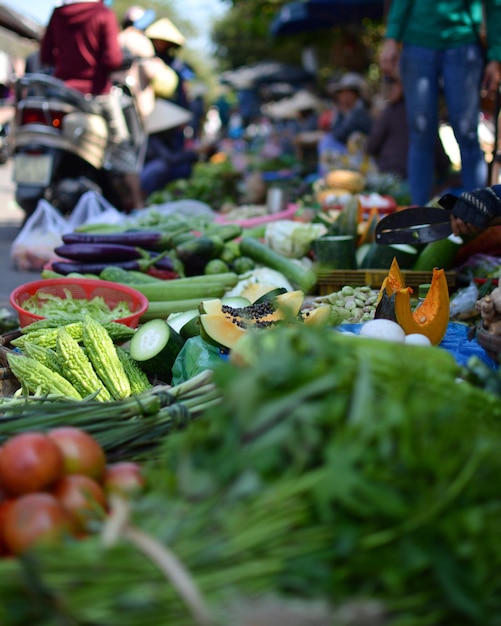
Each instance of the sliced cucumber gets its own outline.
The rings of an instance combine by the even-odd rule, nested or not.
[[[135,332],[130,341],[129,354],[140,366],[144,371],[162,381],[169,383],[172,376],[172,366],[184,343],[182,336],[163,319],[153,319],[141,325]]]
[[[181,334],[182,328],[190,321],[194,318],[198,317],[199,313],[198,309],[191,309],[187,311],[178,312],[170,314],[167,318],[167,322],[172,329]]]

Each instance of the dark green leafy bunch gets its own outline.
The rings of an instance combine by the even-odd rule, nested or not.
[[[220,163],[197,163],[190,178],[173,181],[167,184],[164,189],[152,193],[147,200],[148,205],[160,204],[187,198],[207,203],[213,210],[218,211],[225,202],[238,203],[241,194],[240,187],[242,179],[241,173],[234,169],[230,160]]]
[[[337,601],[356,595],[375,597],[385,602],[393,614],[392,625],[498,624],[501,613],[501,545],[499,541],[500,490],[498,478],[501,467],[500,438],[501,403],[498,397],[459,378],[461,371],[450,354],[439,348],[405,346],[298,326],[256,334],[241,351],[240,359],[253,363],[245,368],[223,363],[214,373],[224,400],[213,414],[193,425],[186,433],[169,441],[171,476],[177,476],[173,491],[191,498],[206,498],[223,493],[239,493],[243,500],[268,492],[296,488],[305,518],[288,537],[293,545],[305,530],[328,529],[329,540],[323,545],[313,544],[309,555],[290,559],[274,580],[275,589],[304,596],[317,594]],[[266,512],[271,516],[278,512],[271,502]]]
[[[322,600],[332,606],[367,598],[386,608],[385,626],[498,626],[501,614],[500,473],[501,469],[500,438],[501,403],[499,397],[462,379],[463,371],[446,351],[436,347],[406,346],[297,325],[253,334],[238,349],[239,362],[223,362],[212,372],[222,402],[202,414],[182,432],[170,435],[147,469],[148,493],[134,502],[132,522],[175,552],[213,612],[217,626],[240,626],[226,608],[242,597],[278,596],[285,599]],[[96,538],[40,552],[20,564],[11,559],[0,563],[0,622],[13,626],[59,624],[194,626],[193,618],[177,592],[153,563],[124,541],[105,549]]]

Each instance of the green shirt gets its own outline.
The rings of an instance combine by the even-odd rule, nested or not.
[[[482,16],[482,0],[392,0],[387,22],[386,37],[397,40],[402,43],[441,50],[477,42],[481,30]],[[488,41],[487,59],[501,61],[501,0],[484,0]]]

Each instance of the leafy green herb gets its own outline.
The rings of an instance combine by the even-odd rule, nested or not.
[[[36,293],[23,302],[22,306],[27,311],[31,313],[55,320],[60,320],[63,322],[67,320],[83,319],[86,314],[88,314],[101,323],[119,319],[131,315],[131,311],[128,303],[124,301],[120,302],[111,308],[107,305],[103,297],[97,296],[89,300],[72,297],[71,292],[65,288],[65,298],[48,293]]]

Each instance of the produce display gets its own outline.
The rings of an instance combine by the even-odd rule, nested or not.
[[[266,228],[266,224],[223,223],[206,217],[146,212],[121,225],[92,224],[64,235],[51,263],[41,273],[41,282],[65,277],[107,285],[127,285],[149,303],[136,325],[122,324],[116,310],[105,303],[105,316],[91,299],[76,311],[72,297],[40,303],[36,295],[24,305],[45,318],[6,332],[0,350],[4,374],[17,380],[17,390],[0,398],[0,557],[0,623],[15,626],[56,624],[97,625],[243,626],[293,622],[294,609],[302,624],[408,626],[497,624],[500,607],[498,528],[499,425],[501,418],[501,379],[497,366],[473,356],[465,366],[445,342],[451,325],[451,295],[443,265],[428,266],[431,259],[453,260],[452,249],[372,250],[370,231],[378,213],[348,204],[345,213],[319,220],[323,229]],[[357,235],[376,265],[385,257],[384,277],[379,286],[347,284],[322,296],[317,291],[318,273],[312,237],[343,231]],[[496,289],[476,300],[474,308],[485,331],[499,328]],[[414,268],[423,254],[422,268],[429,273],[429,289],[420,302],[403,276],[412,256]],[[344,189],[353,196],[365,189],[363,176],[339,170],[328,177],[329,189]],[[294,246],[282,241],[288,231],[298,238]]]
[[[109,508],[108,495],[115,493],[125,497],[142,488],[144,481],[139,464],[130,462],[126,467],[123,463],[107,464],[105,452],[95,439],[84,430],[71,426],[63,426],[44,432],[28,431],[12,436],[3,442],[0,460],[0,478],[4,495],[0,508],[0,557],[6,557],[22,555],[36,546],[49,543],[62,543],[69,540],[82,540],[91,533],[96,524],[107,516]],[[124,471],[128,468],[129,477]]]

